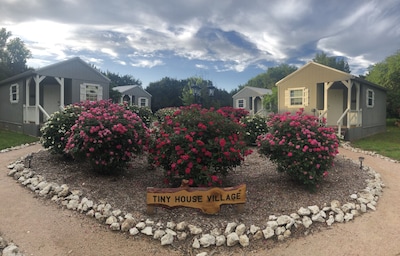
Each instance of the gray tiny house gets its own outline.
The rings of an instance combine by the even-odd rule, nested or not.
[[[233,108],[239,108],[248,110],[251,115],[266,115],[267,111],[264,107],[264,103],[263,103],[265,95],[271,95],[273,90],[269,89],[261,88],[246,86],[239,91],[234,95],[232,96],[233,100]]]
[[[338,136],[349,141],[358,139],[386,131],[386,89],[370,82],[348,73],[314,62],[310,62],[305,65],[276,83],[278,90],[278,112],[295,112],[302,107],[305,112],[319,117],[320,119],[325,118],[327,125],[336,129]]]
[[[61,109],[66,105],[88,100],[100,100],[109,98],[109,88],[110,80],[88,64],[77,57],[60,62],[34,70],[30,70],[6,79],[0,82],[0,127],[11,130],[34,136],[40,136],[40,127],[49,117],[53,113]]]
[[[122,86],[117,86],[113,88],[112,89],[121,93],[121,98],[120,98],[118,103],[122,103],[125,102],[129,104],[127,105],[136,105],[142,107],[150,107],[151,105],[151,101],[152,95],[142,88],[141,86],[137,85],[124,85]]]

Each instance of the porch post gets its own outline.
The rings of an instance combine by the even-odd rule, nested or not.
[[[45,77],[46,76],[41,76],[37,75],[34,77],[35,85],[35,124],[39,125],[40,124],[39,115],[39,108],[40,102],[39,104],[40,94],[40,85],[39,87],[41,80],[42,82]]]
[[[348,90],[347,103],[347,107],[345,108],[351,110],[351,90],[353,83],[351,80],[344,80],[346,81],[342,81],[342,82],[346,87]],[[346,127],[349,128],[350,128],[350,115],[351,114],[347,113],[347,123]]]
[[[55,78],[58,82],[60,85],[60,104],[59,108],[61,109],[62,108],[63,110],[64,106],[64,78],[60,77],[61,78],[56,77]]]

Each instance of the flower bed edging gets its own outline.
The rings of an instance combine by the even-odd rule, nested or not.
[[[65,184],[60,185],[52,182],[45,181],[43,177],[37,174],[32,170],[24,166],[23,161],[28,156],[8,166],[10,170],[8,175],[13,177],[22,185],[41,196],[48,198],[68,209],[78,211],[83,214],[96,218],[99,222],[108,225],[111,230],[115,231],[128,232],[131,236],[143,235],[150,236],[160,241],[161,245],[170,245],[176,240],[180,241],[192,238],[192,247],[198,249],[213,246],[234,246],[238,244],[243,247],[249,246],[251,240],[274,239],[281,241],[291,236],[292,230],[301,226],[308,228],[314,223],[325,223],[329,227],[336,222],[345,223],[366,212],[375,210],[379,198],[382,194],[384,186],[379,173],[368,167],[363,167],[370,177],[367,181],[367,187],[356,194],[352,194],[349,201],[343,204],[335,199],[329,205],[321,206],[308,206],[302,207],[295,213],[280,216],[270,215],[266,224],[253,224],[248,227],[240,223],[230,222],[226,224],[225,230],[213,229],[209,233],[203,232],[202,228],[183,222],[176,223],[172,221],[165,223],[156,222],[150,219],[136,219],[129,213],[116,209],[106,202],[95,202],[85,197],[80,190],[72,190]]]

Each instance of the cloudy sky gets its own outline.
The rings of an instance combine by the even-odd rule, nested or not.
[[[105,71],[109,71],[123,75],[128,74],[142,81],[144,87],[164,77],[183,79],[193,76],[198,76],[213,81],[215,86],[230,91],[271,67],[284,63],[300,66],[311,60],[317,52],[324,51],[330,56],[345,56],[354,75],[365,74],[367,67],[386,58],[400,49],[400,0],[394,0],[235,0],[117,0],[109,1],[85,0],[1,0],[0,9],[0,27],[4,27],[14,35],[22,39],[33,54],[33,58],[28,60],[28,65],[36,68],[77,56]]]

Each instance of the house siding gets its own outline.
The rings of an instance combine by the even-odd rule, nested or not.
[[[12,130],[20,132],[23,132],[22,124],[23,122],[23,105],[25,101],[25,97],[24,82],[22,81],[18,81],[12,82],[0,86],[0,100],[1,104],[0,113],[0,127],[4,129]],[[10,103],[10,86],[13,84],[18,84],[19,88],[19,101],[16,103]]]
[[[382,126],[379,130],[386,129],[386,125],[381,126],[386,123],[386,93],[383,91],[371,86],[364,85],[361,92],[361,101],[363,116],[363,126],[365,129],[373,127]],[[373,90],[374,94],[374,106],[371,108],[367,106],[367,89]]]

